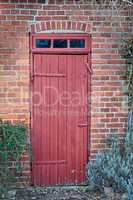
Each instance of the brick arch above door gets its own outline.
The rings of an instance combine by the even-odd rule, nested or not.
[[[46,31],[50,32],[54,32],[58,31],[65,32],[76,32],[87,33],[91,33],[91,24],[89,23],[74,21],[70,21],[54,20],[56,21],[51,21],[35,22],[35,23],[31,25],[31,32],[33,33],[48,32]]]

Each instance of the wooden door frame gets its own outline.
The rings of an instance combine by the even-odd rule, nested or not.
[[[87,83],[88,81],[87,90],[87,97],[90,97],[91,100],[91,72],[92,74],[91,65],[91,35],[84,33],[33,33],[31,34],[30,35],[30,45],[29,43],[30,49],[30,92],[30,136],[31,146],[33,143],[32,139],[33,131],[33,107],[33,73],[34,65],[33,58],[35,54],[43,54],[41,55],[48,54],[59,54],[57,55],[64,54],[70,54],[83,55],[87,55],[87,57],[88,63],[85,63],[89,66],[86,67],[88,68],[87,72]],[[52,49],[48,50],[44,49],[42,50],[38,50],[36,47],[35,49],[34,40],[37,38],[64,38],[68,39],[73,38],[85,38],[86,44],[84,51],[83,49],[68,49],[70,50],[62,49],[57,50]],[[91,145],[90,139],[91,137],[91,131],[90,133],[91,127],[91,103],[89,99],[88,100],[87,110],[89,111],[87,115],[88,126],[87,129],[87,156],[87,162],[89,162]],[[31,182],[33,186],[33,181],[34,179],[32,171],[33,162],[32,160],[31,169]]]

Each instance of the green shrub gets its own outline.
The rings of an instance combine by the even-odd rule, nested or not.
[[[27,141],[26,132],[27,134],[27,129],[25,125],[23,124],[14,124],[7,122],[2,122],[1,120],[0,125],[0,198],[5,198],[5,195],[7,192],[13,185],[17,180],[17,178],[16,178],[20,173],[22,169],[20,160],[21,162],[22,155],[24,152],[26,148]],[[12,160],[15,164],[14,168],[12,168]]]
[[[101,190],[105,186],[110,186],[112,187],[114,191],[119,191],[128,193],[129,199],[132,199],[133,195],[133,130],[132,128],[133,124],[131,119],[131,123],[128,123],[128,132],[126,136],[124,145],[124,149],[122,152],[120,146],[119,138],[115,138],[115,137],[111,139],[111,145],[110,149],[105,151],[105,150],[100,153],[98,153],[96,157],[96,161],[91,161],[88,166],[88,174],[90,182],[94,185]],[[130,112],[129,117],[129,118],[133,119],[131,116],[133,112]]]
[[[122,158],[120,154],[120,149],[119,147],[117,137],[116,139],[115,137],[111,139],[111,145],[110,149],[105,151],[105,150],[97,154],[96,159],[96,161],[91,161],[88,166],[89,167],[88,169],[89,179],[95,186],[101,190],[105,186],[112,187],[115,189],[118,187],[117,182],[117,176],[120,172],[120,167],[122,163]]]

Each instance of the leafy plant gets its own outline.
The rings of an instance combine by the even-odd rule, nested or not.
[[[126,59],[126,71],[125,75],[126,81],[126,92],[128,96],[129,100],[129,106],[132,107],[133,107],[133,39],[131,39],[127,41],[124,41],[124,43],[121,48],[121,53],[122,57]]]
[[[117,184],[116,181],[117,177],[116,176],[116,171],[118,174],[118,171],[121,165],[121,161],[120,150],[118,146],[118,140],[114,137],[111,142],[111,147],[109,150],[105,151],[105,150],[97,155],[95,163],[93,160],[89,165],[89,172],[88,170],[89,177],[92,183],[98,187],[99,187],[99,189],[105,186],[113,187],[115,188]]]
[[[5,122],[1,121],[0,124],[0,196],[1,198],[5,198],[5,195],[7,192],[13,185],[17,180],[17,178],[16,178],[20,173],[22,169],[21,166],[21,159],[24,152],[26,148],[27,140],[26,134],[27,130],[26,126],[23,124],[12,124],[8,122]],[[14,162],[14,169],[12,166],[12,162]]]
[[[127,133],[125,139],[123,151],[121,151],[119,138],[117,137],[116,136],[110,139],[109,144],[111,144],[109,150],[103,150],[102,152],[98,153],[96,157],[96,161],[91,161],[89,165],[88,166],[88,173],[89,179],[93,185],[94,185],[101,190],[105,186],[111,186],[114,190],[115,191],[125,192],[127,194],[124,199],[127,200],[132,200],[133,198],[133,111],[132,109],[129,113],[128,120],[128,126]]]

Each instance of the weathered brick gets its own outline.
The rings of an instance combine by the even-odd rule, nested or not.
[[[91,63],[93,72],[91,82],[91,113],[88,114],[91,116],[90,136],[91,140],[90,159],[94,159],[97,152],[106,147],[105,143],[107,138],[116,133],[122,138],[124,137],[128,111],[127,106],[127,100],[123,91],[124,78],[122,76],[124,71],[125,61],[121,58],[119,50],[122,38],[126,39],[132,30],[133,22],[132,11],[122,10],[119,12],[119,16],[109,16],[106,11],[103,12],[104,16],[100,15],[91,6],[86,4],[76,5],[74,1],[54,0],[49,0],[49,6],[37,0],[0,0],[0,64],[0,113],[0,118],[11,121],[15,123],[21,121],[25,121],[27,120],[30,125],[30,71],[29,46],[29,32],[30,26],[27,24],[31,24],[31,31],[32,33],[50,30],[61,29],[69,31],[80,31],[91,34]],[[27,166],[23,174],[22,182],[29,185],[31,174],[28,162],[28,156],[24,155],[22,162]],[[11,102],[10,107],[6,102]],[[20,90],[24,90],[20,96]],[[9,90],[8,94],[5,92]]]

